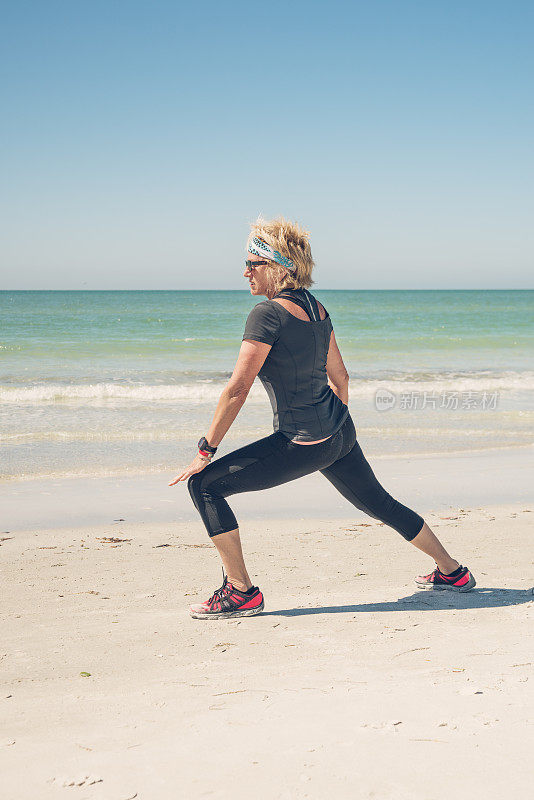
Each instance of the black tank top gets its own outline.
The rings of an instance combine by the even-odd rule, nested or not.
[[[257,303],[248,316],[243,337],[273,345],[258,375],[268,394],[273,411],[273,429],[298,442],[311,442],[331,436],[341,427],[348,415],[349,409],[332,390],[328,384],[326,363],[333,325],[327,311],[325,319],[321,320],[317,300],[305,289],[286,289],[275,296],[290,299],[306,311],[309,317],[308,321],[298,318],[273,299]]]

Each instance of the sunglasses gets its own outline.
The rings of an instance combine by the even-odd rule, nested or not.
[[[259,261],[245,260],[246,268],[248,270],[252,271],[257,267],[263,265],[268,265],[271,263],[268,261]]]

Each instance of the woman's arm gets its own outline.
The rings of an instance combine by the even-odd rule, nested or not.
[[[243,340],[236,365],[228,383],[221,393],[211,425],[206,436],[207,441],[210,446],[217,447],[223,439],[244,403],[252,385],[272,346],[273,345],[253,340]],[[192,463],[167,485],[172,486],[203,470],[208,462],[197,453]]]
[[[272,346],[261,342],[250,340],[243,340],[236,365],[229,381],[220,396],[211,425],[206,436],[208,444],[214,447],[218,446],[231,426],[244,403],[252,385]],[[208,462],[197,454],[192,463],[167,485],[172,486],[180,482],[187,480],[190,476],[203,470]]]
[[[208,444],[214,447],[218,446],[229,429],[237,416],[246,399],[248,392],[237,390],[231,390],[228,384],[223,390],[221,394],[215,411],[214,416],[206,437]]]
[[[338,396],[345,405],[348,405],[348,392],[349,380],[347,379],[343,384],[339,385],[333,384],[331,380],[328,380],[328,383],[333,392]]]
[[[237,363],[227,385],[223,390],[220,396],[211,425],[206,436],[208,444],[214,447],[218,446],[233,423],[245,401],[252,385],[270,350],[272,345],[252,340],[244,340],[241,345]]]
[[[327,358],[326,369],[328,377],[328,382],[334,393],[341,399],[344,404],[348,405],[348,397],[349,375],[344,363],[335,338],[334,332],[332,331],[330,339],[329,349]]]

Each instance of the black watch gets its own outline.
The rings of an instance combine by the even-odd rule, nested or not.
[[[199,440],[198,445],[198,449],[213,454],[215,454],[217,450],[217,447],[213,447],[209,445],[205,437],[204,436]]]

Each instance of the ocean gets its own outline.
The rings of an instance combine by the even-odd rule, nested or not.
[[[50,476],[108,475],[158,471],[178,472],[192,461],[199,437],[208,430],[219,396],[235,366],[247,313],[262,297],[253,297],[245,291],[0,291],[0,476],[5,480]],[[312,290],[329,312],[350,379],[349,405],[365,454],[403,457],[418,453],[448,452],[534,444],[534,291],[368,291]],[[272,432],[272,413],[259,378],[220,448],[220,455]]]

